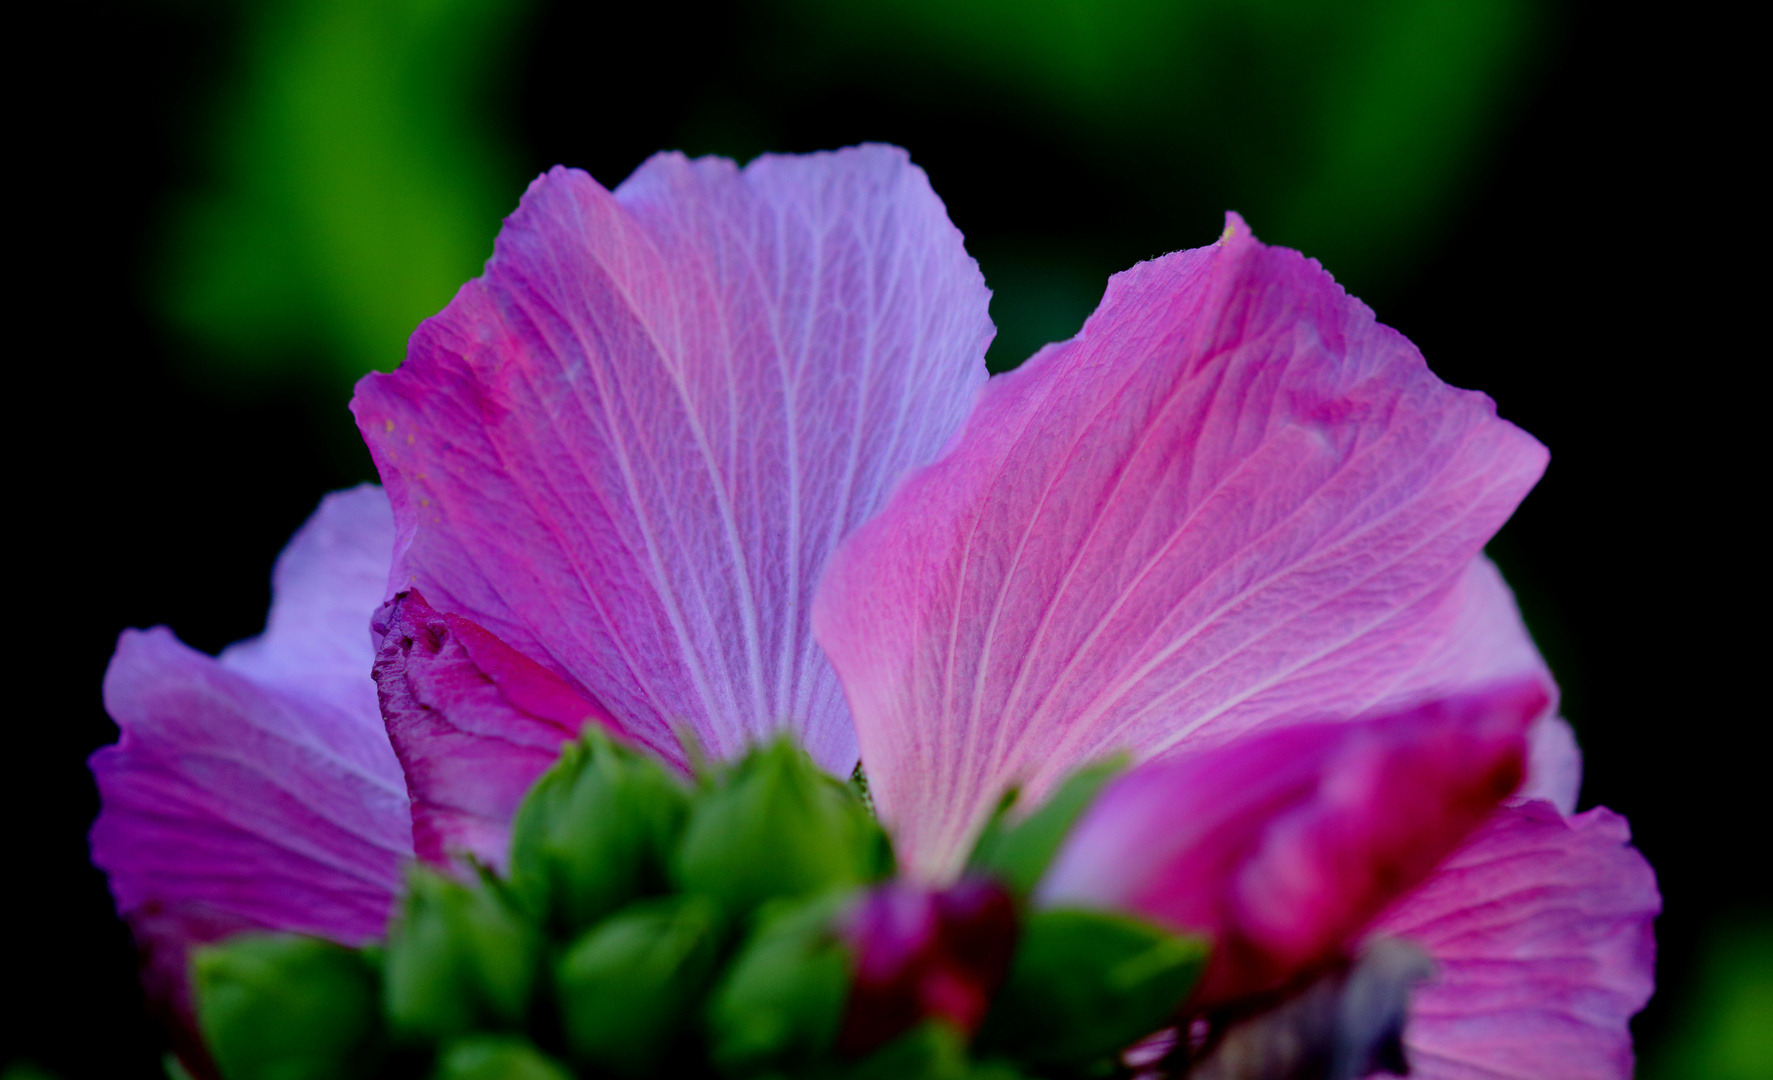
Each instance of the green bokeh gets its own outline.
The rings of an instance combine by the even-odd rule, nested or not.
[[[1645,1080],[1766,1080],[1773,1075],[1773,920],[1765,918],[1724,923],[1710,933],[1700,972],[1690,996],[1677,1007],[1677,1027],[1645,1057],[1639,1075]]]
[[[1264,239],[1304,249],[1369,298],[1408,278],[1477,174],[1540,32],[1537,6],[1518,0],[743,0],[735,66],[752,82],[708,88],[683,117],[660,117],[660,145],[706,130],[767,130],[770,95],[817,96],[834,85],[866,82],[879,96],[927,104],[978,98],[1072,148],[1150,212],[1140,234],[1146,255],[1210,241],[1219,209],[1240,208]],[[362,371],[395,367],[413,327],[477,272],[525,180],[506,105],[530,24],[530,0],[271,0],[242,10],[238,68],[209,115],[206,183],[177,205],[156,287],[168,317],[216,367],[241,376],[299,373],[340,391]],[[1026,237],[977,237],[975,247],[997,296],[992,313],[1002,332],[990,360],[999,369],[1076,330],[1119,261],[1031,222]],[[1041,162],[1003,162],[1006,182]]]
[[[870,63],[882,83],[904,83],[903,93],[1004,95],[1035,123],[1098,156],[1144,199],[1161,208],[1173,189],[1244,211],[1264,238],[1308,251],[1346,276],[1375,283],[1406,272],[1435,237],[1450,206],[1471,184],[1539,37],[1538,7],[1524,0],[776,0],[796,28],[781,53],[824,75]],[[1177,221],[1159,219],[1151,224],[1169,248],[1211,239],[1176,234]]]
[[[292,366],[345,387],[363,371],[396,367],[416,321],[440,309],[490,254],[493,237],[521,182],[514,153],[498,137],[491,104],[527,4],[510,0],[275,0],[248,8],[238,77],[223,89],[213,117],[209,187],[187,198],[174,212],[165,270],[157,279],[166,313],[225,366],[254,375]]]

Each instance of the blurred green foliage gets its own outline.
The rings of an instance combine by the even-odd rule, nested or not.
[[[175,209],[166,269],[158,280],[166,313],[228,367],[259,374],[290,364],[342,387],[370,368],[394,368],[417,321],[441,308],[490,253],[492,239],[521,186],[517,158],[488,107],[528,5],[520,0],[268,0],[243,7],[244,35],[238,69],[217,100],[208,163],[212,183]]]
[[[1469,180],[1539,38],[1539,6],[1523,0],[851,0],[778,0],[805,30],[783,53],[829,69],[873,61],[882,79],[1013,96],[1032,119],[1097,152],[1158,206],[1177,187],[1224,200],[1250,217],[1259,235],[1312,253],[1343,273],[1369,277],[1408,266]]]
[[[976,99],[1074,149],[1138,206],[1145,254],[1210,241],[1225,206],[1242,209],[1262,238],[1314,254],[1359,292],[1408,275],[1472,177],[1538,36],[1539,7],[1523,0],[741,0],[731,80],[671,71],[706,84],[686,116],[660,117],[659,146],[683,139],[721,115],[756,116],[771,100],[814,99],[834,85],[865,83],[875,96],[933,104]],[[242,9],[244,35],[235,80],[224,88],[209,128],[209,183],[177,208],[159,287],[169,317],[226,367],[249,373],[297,370],[343,385],[368,369],[396,366],[415,322],[437,311],[487,257],[501,216],[514,206],[525,180],[500,94],[514,86],[530,18],[530,0],[270,0]],[[1074,331],[1100,295],[1105,260],[1064,249],[1040,253],[1055,238],[1048,222],[1030,221],[1024,237],[985,237],[975,246],[998,297],[992,312],[1004,332],[991,358],[1001,368]],[[1043,163],[1002,161],[1005,183]],[[625,100],[606,104],[629,111],[649,105]]]
[[[1685,1080],[1702,1077],[1708,1080],[1766,1080],[1773,1075],[1773,921],[1762,919],[1723,924],[1711,932],[1693,995],[1679,1006],[1677,1028],[1647,1055],[1640,1073],[1646,1080]]]

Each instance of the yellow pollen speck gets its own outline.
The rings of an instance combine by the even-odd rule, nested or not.
[[[395,426],[394,422],[390,419],[385,419],[385,429],[387,433],[392,433]]]
[[[409,433],[406,440],[406,444],[410,446],[414,444],[414,438],[413,434]]]

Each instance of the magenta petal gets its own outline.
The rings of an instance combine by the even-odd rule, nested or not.
[[[843,678],[874,796],[910,867],[927,877],[951,876],[1002,789],[1018,783],[1036,798],[1077,764],[1122,748],[1148,758],[1283,719],[1353,716],[1385,701],[1411,679],[1437,684],[1433,658],[1460,616],[1449,594],[1460,589],[1474,557],[1543,471],[1547,453],[1535,440],[1498,418],[1488,397],[1441,384],[1412,346],[1299,253],[1260,245],[1235,216],[1219,244],[1147,262],[1115,277],[1082,333],[988,384],[951,453],[910,477],[883,511],[846,540],[823,580],[815,615],[817,637]]]
[[[655,156],[612,195],[582,172],[557,168],[535,182],[505,226],[485,272],[416,332],[402,368],[363,380],[353,406],[393,500],[402,536],[394,587],[420,589],[438,607],[474,621],[606,706],[633,737],[683,764],[679,730],[689,730],[712,758],[728,757],[775,728],[791,727],[822,766],[847,776],[857,758],[853,730],[838,681],[807,628],[813,588],[838,539],[878,509],[905,469],[930,461],[958,428],[984,379],[988,291],[923,173],[896,148],[870,146],[803,157],[761,157],[741,171],[726,159]]]
[[[168,630],[125,631],[106,675],[105,705],[122,730],[120,743],[98,750],[91,763],[105,804],[92,832],[93,860],[108,873],[121,912],[191,906],[231,913],[250,925],[315,933],[354,943],[380,935],[399,880],[399,864],[411,854],[409,815],[401,774],[384,736],[378,749],[367,736],[340,743],[348,719],[331,712],[328,704],[259,685],[178,642]]]
[[[1625,819],[1601,807],[1567,819],[1544,802],[1502,809],[1424,884],[1380,919],[1373,932],[1407,938],[1427,948],[1439,967],[1438,978],[1415,995],[1405,1036],[1414,1076],[1429,1080],[1527,1080],[1551,1076],[1571,1080],[1628,1080],[1634,1065],[1628,1020],[1646,1003],[1653,989],[1654,944],[1652,924],[1661,907],[1653,871],[1630,843]]]
[[[444,866],[467,854],[502,870],[507,858],[511,823],[527,789],[558,758],[562,744],[578,736],[586,723],[594,720],[615,731],[617,725],[600,706],[583,698],[566,682],[468,620],[433,610],[417,591],[399,595],[376,617],[383,641],[375,662],[375,681],[389,737],[404,769],[412,804],[414,847],[419,858]]]
[[[182,645],[166,628],[123,633],[104,680],[105,706],[122,731],[119,743],[98,750],[90,761],[103,804],[91,834],[93,861],[106,872],[118,907],[145,951],[150,995],[182,1011],[185,956],[190,945],[244,929],[296,930],[356,944],[380,936],[412,848],[410,817],[402,775],[375,707],[368,625],[387,567],[393,524],[380,490],[368,487],[329,496],[277,563],[275,598],[266,634],[211,658]]]
[[[1373,720],[1292,726],[1136,768],[1110,785],[1071,833],[1039,890],[1039,903],[1126,909],[1215,939],[1213,959],[1197,996],[1204,1003],[1221,1002],[1274,986],[1341,951],[1388,904],[1424,878],[1518,785],[1524,773],[1528,729],[1549,699],[1543,683],[1532,679],[1434,703]]]

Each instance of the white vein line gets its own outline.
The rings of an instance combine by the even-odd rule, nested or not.
[[[935,717],[918,718],[917,727],[930,729],[937,739],[945,736],[943,720],[953,712],[952,706],[955,659],[961,616],[966,607],[972,551],[986,515],[978,514],[974,518],[963,545],[961,563],[956,577],[946,656],[942,668],[942,691]],[[945,783],[937,794],[943,809],[943,823],[947,824],[960,809],[951,795],[963,789],[961,778],[964,763],[971,760],[966,753],[950,755],[939,773],[932,767],[938,764],[927,760],[927,745],[920,741],[919,748],[925,775],[940,775]],[[1043,404],[1057,391],[1056,380],[1038,389],[1038,400],[1024,411],[1018,430],[1006,440],[998,466],[990,480],[980,483],[978,490],[993,491],[998,487],[1010,467],[1015,448],[1021,445]],[[978,419],[976,408],[963,423],[969,428]]]
[[[624,636],[618,631],[618,623],[604,603],[599,589],[594,586],[576,552],[568,545],[558,545],[560,554],[570,567],[595,615],[605,626],[607,638],[613,645],[645,699],[651,703],[656,715],[658,731],[669,740],[667,747],[676,742],[670,730],[670,710],[630,650]],[[541,513],[542,506],[557,506],[576,518],[577,499],[564,498],[554,483],[550,469],[513,468],[499,441],[488,438],[486,448],[540,520],[552,524],[557,520],[552,513]],[[512,309],[522,314],[536,335],[546,346],[547,358],[559,366],[556,376],[564,374],[566,360],[547,327],[572,326],[572,337],[577,337],[576,325],[562,317],[559,310],[526,275],[525,294],[536,297],[540,307],[532,310],[526,296],[520,296],[517,289],[504,288]],[[599,384],[597,389],[605,412],[604,435],[623,468],[631,492],[635,486],[608,415],[608,391],[592,358],[594,354],[580,338],[577,342],[584,368]],[[622,520],[622,514],[614,512],[601,488],[590,481],[576,452],[569,451],[563,457],[577,466],[586,490],[600,507],[606,520],[613,523]],[[531,371],[529,364],[519,362],[511,365],[530,398],[540,407],[545,399],[534,380],[539,371]],[[529,459],[547,461],[548,456],[525,428],[520,427],[513,432],[521,442],[527,444]],[[561,604],[563,594],[556,589],[539,587],[538,592],[549,598],[561,625],[571,625]],[[531,484],[525,481],[532,473],[553,498],[537,501],[531,493]],[[483,572],[483,579],[512,611],[519,610]],[[543,648],[563,670],[571,671],[572,667],[552,648],[544,644]],[[587,420],[591,421],[597,412],[587,407],[575,388],[574,397]],[[701,685],[701,673],[691,666],[689,673],[698,683],[698,692],[706,696]],[[660,607],[670,616],[670,604],[660,595]],[[629,509],[641,517],[631,494]],[[643,535],[649,534],[646,521],[638,521]],[[545,321],[537,316],[543,310],[554,318]],[[639,564],[639,553],[623,545]],[[568,445],[563,439],[560,444],[563,449]],[[665,756],[678,756],[676,751]],[[686,666],[694,664],[692,657]],[[502,314],[501,321],[509,321]]]
[[[678,639],[686,665],[710,718],[714,708],[705,673],[701,669],[699,657],[691,646],[675,591],[670,588],[654,527],[644,510],[639,495],[641,486],[611,410],[614,399],[602,365],[591,360],[603,355],[601,350],[593,350],[577,321],[560,313],[550,302],[546,306],[577,346],[586,372],[597,385],[599,409],[590,408],[574,380],[564,380],[573,388],[573,396],[587,417],[602,414],[610,454],[618,466],[630,499],[628,509],[634,515],[653,570],[654,589]],[[651,344],[661,367],[666,367],[666,355],[651,325],[640,317],[638,306],[609,266],[590,243],[583,244],[582,254],[603,276],[609,288],[621,298],[633,322]],[[566,455],[576,466],[587,490],[597,490],[578,453],[573,450]],[[569,556],[586,594],[595,593],[574,556]],[[580,233],[587,232],[577,200],[572,202],[572,214],[579,219]],[[512,296],[517,307],[527,308],[526,297]],[[564,359],[557,347],[549,349],[557,363]],[[609,624],[613,637],[619,639],[613,620]],[[654,250],[654,257],[662,264],[664,259]],[[637,680],[641,679],[640,669],[634,669]],[[612,515],[610,521],[620,520],[620,515]],[[671,714],[661,711],[661,720]],[[651,246],[651,238],[641,236]],[[539,321],[530,319],[540,329]]]
[[[1469,520],[1472,512],[1468,511],[1329,598],[1250,639],[1155,697],[1150,703],[1120,721],[1100,738],[1108,743],[1183,692],[1188,686],[1282,629],[1363,586]],[[1417,593],[1406,603],[1387,610],[1357,631],[1296,661],[1292,666],[1251,687],[1207,713],[1179,726],[1151,754],[1158,754],[1255,695],[1283,682],[1306,666],[1357,641],[1447,583],[1443,577]],[[1095,713],[1099,717],[1138,682],[1128,679]],[[1289,569],[1296,571],[1312,562],[1321,563],[1330,555],[1347,548],[1345,543],[1315,559],[1293,564]],[[1147,672],[1178,650],[1179,646],[1166,651],[1147,665]],[[1485,496],[1500,486],[1500,482],[1485,489]],[[1349,539],[1371,532],[1371,528],[1361,530]],[[1389,513],[1375,520],[1375,524],[1393,515]]]
[[[805,222],[812,259],[794,373],[792,378],[783,366],[787,361],[785,346],[778,344],[778,367],[782,370],[787,451],[790,465],[788,547],[785,556],[789,578],[785,601],[787,605],[784,638],[779,644],[778,680],[776,702],[777,708],[788,708],[794,680],[793,662],[797,643],[794,639],[800,616],[802,521],[802,481],[800,473],[799,415],[798,402],[800,373],[805,369],[821,304],[825,303],[824,274],[828,226],[809,213]],[[766,723],[795,719],[777,716],[760,718]],[[776,217],[780,235],[784,215],[779,212]]]
[[[1100,693],[1091,701],[1091,709],[1070,726],[1076,730],[1089,726],[1117,698],[1129,691],[1172,654],[1185,647],[1229,609],[1287,575],[1325,555],[1345,548],[1350,540],[1359,538],[1409,504],[1409,500],[1336,540],[1338,547],[1287,563],[1260,580],[1249,585],[1193,625],[1187,632],[1110,692]],[[1056,695],[1051,691],[1063,685],[1073,668],[1098,641],[1116,614],[1174,547],[1194,520],[1193,514],[1173,532],[1128,585],[1051,682],[1048,694],[1023,727],[1024,731],[1034,729]],[[1316,503],[1323,492],[1358,463],[1372,454],[1385,440],[1376,439],[1339,464],[1308,496],[1254,537],[1240,546],[1240,551],[1256,548]],[[1154,619],[1138,649],[1128,650],[1132,656],[1143,650],[1183,605],[1231,564],[1222,563],[1203,575],[1170,605],[1161,617]],[[1346,521],[1403,479],[1398,477],[1390,486],[1372,491],[1341,516]],[[1254,452],[1240,461],[1233,475],[1241,476],[1252,466]],[[1203,510],[1209,500],[1201,500]],[[1223,482],[1213,494],[1225,487]]]
[[[1032,659],[1039,647],[1059,602],[1103,522],[1107,520],[1135,460],[1141,455],[1153,435],[1164,428],[1164,419],[1199,383],[1206,383],[1204,394],[1209,399],[1216,397],[1225,381],[1228,364],[1212,364],[1226,349],[1203,356],[1193,378],[1180,372],[1150,421],[1145,425],[1117,468],[1114,481],[1097,506],[1090,527],[1069,558],[1064,578],[1052,593],[1029,645],[1023,649],[1011,694],[1000,710],[988,763],[1000,760],[1014,714],[1014,705],[1021,692]],[[1188,528],[1203,506],[1235,475],[1240,475],[1251,454],[1215,486],[1174,529],[1159,552],[1150,557],[1136,580],[1142,580],[1145,572],[1155,565]],[[1076,448],[1087,435],[1097,430],[1104,415],[1123,398],[1138,375],[1137,367],[1079,430],[1079,434],[1065,462],[1067,472]],[[1060,485],[1055,478],[1024,530],[1024,537],[1029,536],[1046,505],[1048,495]],[[1133,594],[1134,586],[1124,588],[1101,625]],[[1015,727],[1018,736],[1034,723],[1033,719]],[[1016,562],[1019,566],[1021,550],[1019,545]],[[1088,643],[1073,655],[1081,655]]]
[[[659,342],[655,328],[641,316],[642,309],[629,293],[626,281],[614,276],[599,253],[587,245],[587,255],[610,277],[612,288],[619,293],[638,326],[645,330],[683,408],[685,420],[706,471],[720,517],[734,573],[733,582],[739,594],[738,610],[744,627],[754,699],[761,691],[761,653],[758,625],[758,611],[735,512],[710,441],[683,376],[681,359],[673,364]],[[686,656],[696,652],[680,618],[672,621]],[[635,230],[648,244],[662,268],[670,267],[643,228]],[[723,717],[703,692],[710,722],[718,724]],[[660,575],[660,591],[670,591],[661,560],[655,555],[654,564]],[[714,615],[705,595],[702,600],[705,613]],[[624,454],[624,475],[629,475]],[[655,546],[649,532],[649,549]]]

